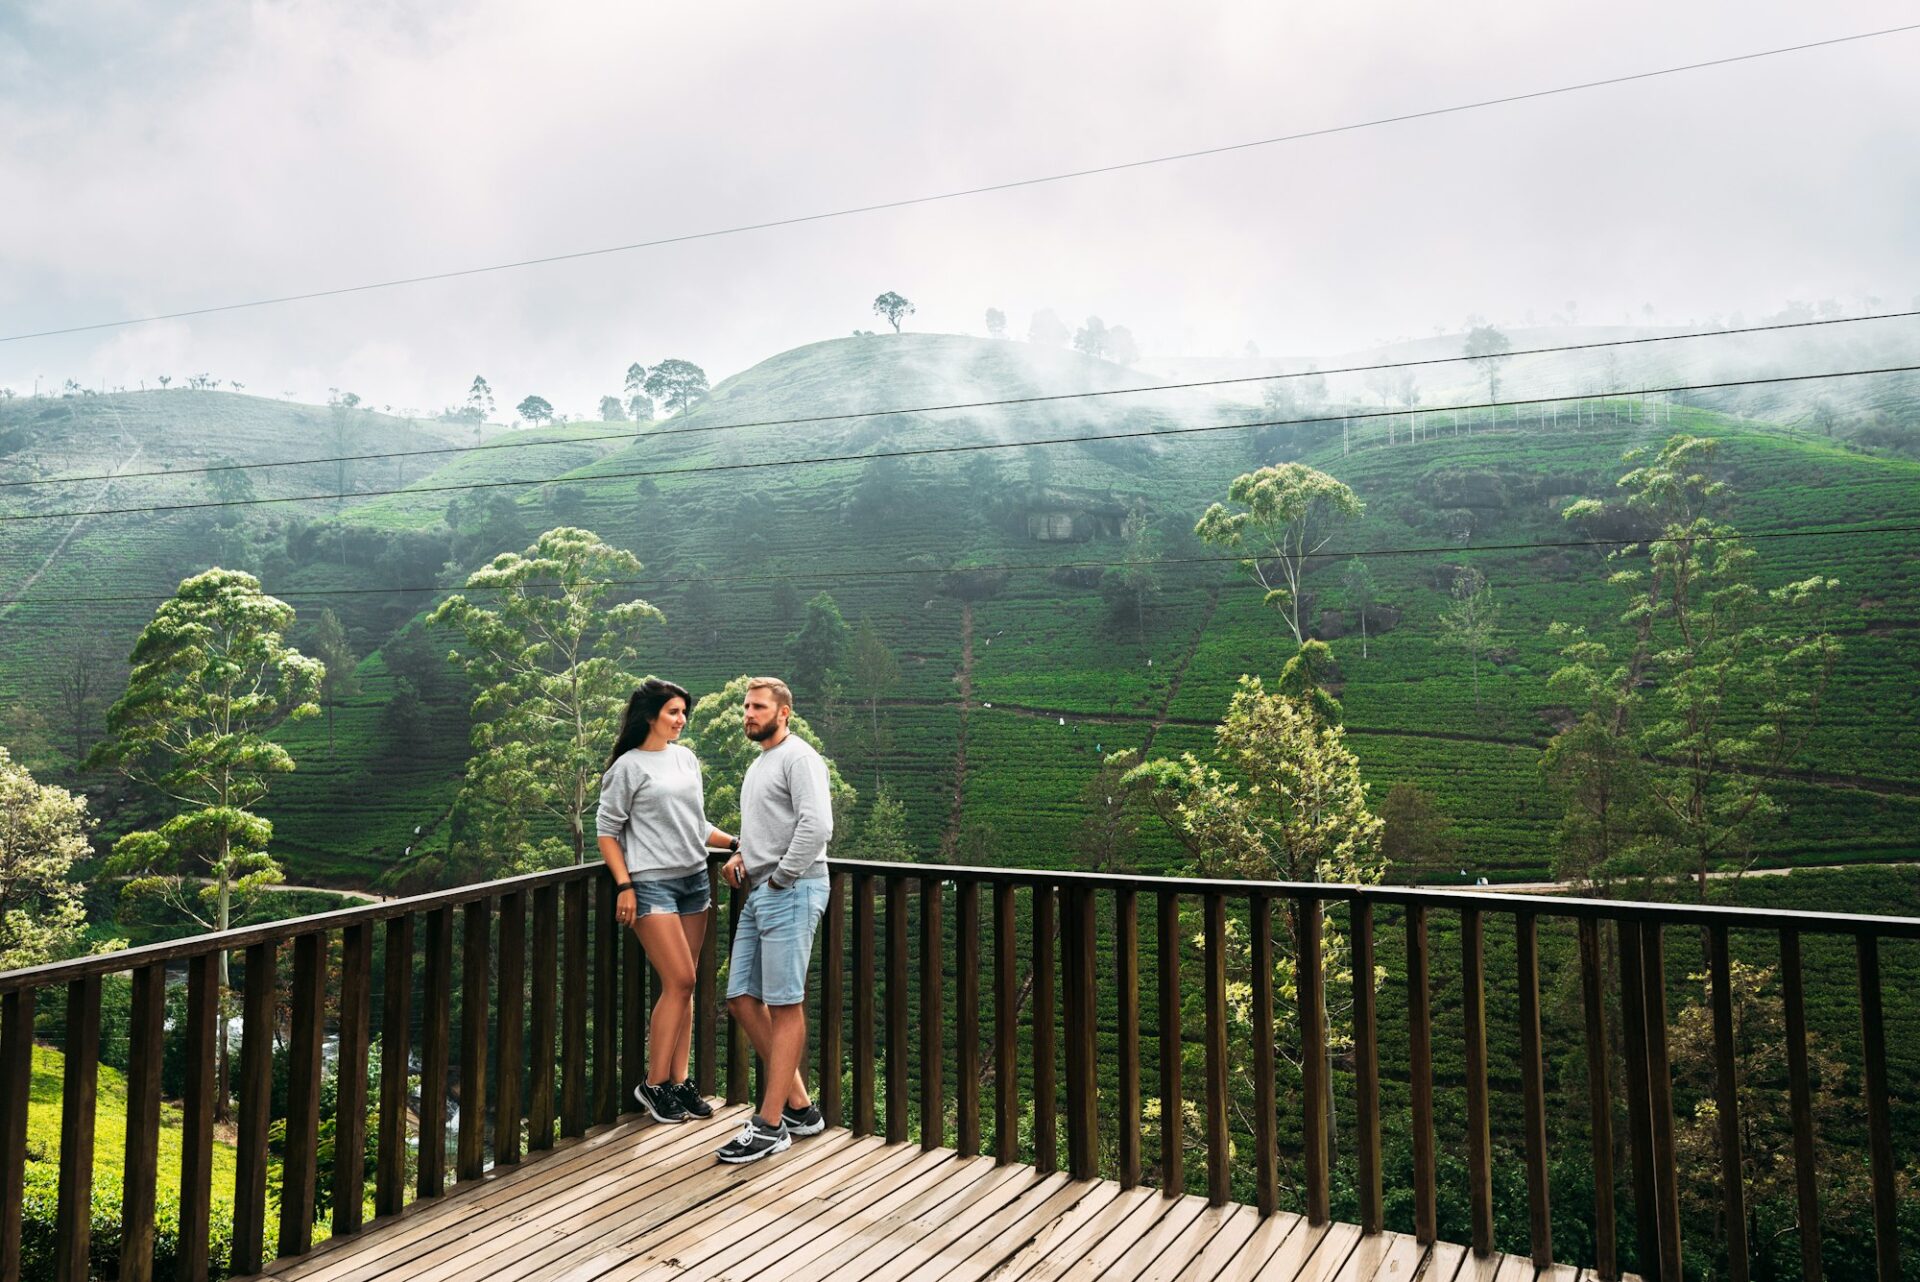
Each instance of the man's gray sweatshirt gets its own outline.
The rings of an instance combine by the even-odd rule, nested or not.
[[[813,747],[790,731],[778,745],[763,750],[748,768],[741,789],[741,853],[749,882],[757,886],[776,874],[783,884],[827,874],[826,849],[833,830],[827,765]]]

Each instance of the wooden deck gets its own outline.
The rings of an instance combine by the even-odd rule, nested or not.
[[[1305,1282],[1531,1282],[1537,1272],[1523,1256],[1476,1257],[1447,1243],[1427,1250],[1399,1233],[1366,1238],[1351,1224],[1316,1227],[1284,1212],[1262,1221],[1250,1206],[1209,1207],[1202,1197],[1165,1198],[1155,1188],[1124,1191],[1111,1181],[1079,1182],[1033,1170],[832,1131],[796,1143],[787,1153],[743,1167],[721,1166],[711,1154],[743,1122],[745,1108],[720,1108],[709,1122],[666,1127],[633,1119],[429,1201],[357,1237],[331,1241],[306,1257],[271,1264],[261,1276],[291,1282],[443,1282],[479,1278],[528,1282],[636,1282],[641,1279],[939,1279],[943,1282],[1028,1279],[1278,1279]],[[1539,1276],[1552,1282],[1587,1282],[1581,1271],[1563,1265]]]

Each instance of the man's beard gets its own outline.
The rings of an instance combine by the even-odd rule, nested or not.
[[[756,729],[751,727],[743,727],[746,737],[755,742],[762,742],[771,737],[776,733],[778,726],[777,720],[771,720]]]

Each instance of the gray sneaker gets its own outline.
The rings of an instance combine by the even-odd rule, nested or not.
[[[796,1110],[790,1105],[783,1106],[781,1122],[790,1134],[796,1137],[806,1137],[816,1135],[826,1129],[823,1114],[817,1106],[811,1103],[803,1109]]]
[[[716,1152],[716,1156],[721,1163],[736,1164],[750,1163],[786,1150],[791,1144],[791,1137],[785,1124],[768,1124],[756,1115],[745,1124],[739,1134]]]

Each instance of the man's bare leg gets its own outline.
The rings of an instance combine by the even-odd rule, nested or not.
[[[799,1072],[799,1065],[804,1056],[806,1044],[806,1016],[804,1004],[763,1007],[768,1024],[767,1087],[762,1103],[760,1117],[777,1123],[783,1103],[803,1110],[810,1104]],[[789,1082],[793,1085],[784,1089],[780,1084]]]
[[[773,1075],[772,1051],[775,1025],[772,1013],[782,1011],[799,1012],[799,1045],[792,1058],[791,1086],[784,1102],[795,1109],[810,1107],[812,1101],[798,1066],[804,1056],[806,1034],[803,1005],[787,1007],[769,1007],[752,996],[742,996],[728,1000],[729,1015],[740,1023],[756,1053],[769,1068],[767,1080],[770,1084],[781,1079]],[[762,1118],[777,1122],[777,1107],[774,1113],[761,1113]]]

